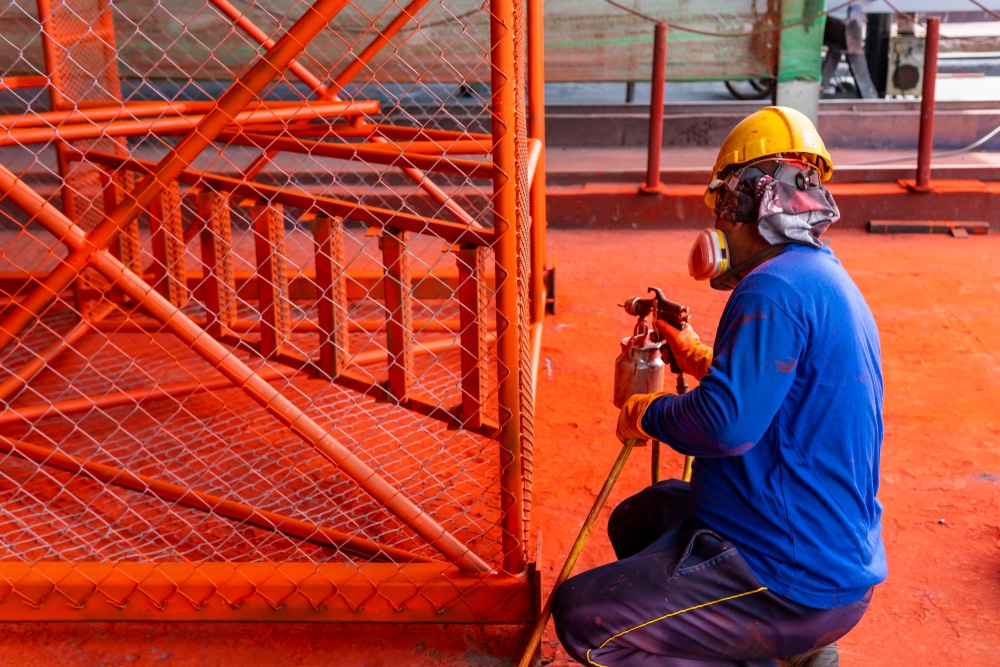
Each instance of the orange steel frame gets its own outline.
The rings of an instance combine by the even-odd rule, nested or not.
[[[222,377],[4,410],[0,423],[30,422],[54,410],[66,414],[128,401],[238,387],[439,552],[435,559],[9,437],[0,437],[0,452],[364,556],[389,557],[391,563],[135,562],[0,562],[0,583],[24,603],[0,604],[0,620],[202,620],[532,622],[536,585],[527,559],[521,420],[522,392],[517,273],[519,230],[530,229],[517,210],[515,111],[515,9],[510,0],[491,0],[492,134],[365,124],[363,117],[378,113],[378,102],[340,100],[338,94],[427,1],[414,0],[326,86],[297,61],[305,48],[347,4],[349,0],[318,0],[275,42],[224,0],[210,1],[266,50],[217,101],[209,103],[132,103],[0,118],[0,146],[115,136],[178,135],[178,143],[157,163],[63,145],[67,161],[84,160],[112,171],[125,169],[137,175],[135,188],[125,194],[107,182],[104,219],[88,231],[1,163],[0,193],[68,248],[68,254],[47,275],[0,274],[0,286],[11,295],[0,317],[0,351],[15,341],[68,289],[75,288],[78,300],[89,298],[80,275],[90,268],[150,318],[129,323],[139,329],[169,332],[212,365]],[[460,321],[431,322],[431,330],[462,330],[463,404],[457,416],[411,392],[403,344],[412,327],[399,303],[411,296],[404,256],[389,264],[383,295],[389,312],[388,351],[351,356],[329,342],[316,361],[283,349],[281,340],[291,329],[265,282],[244,274],[235,289],[256,292],[262,316],[258,323],[227,317],[219,286],[206,281],[197,295],[216,318],[197,321],[182,310],[189,276],[165,273],[154,288],[145,272],[113,253],[112,244],[143,212],[154,210],[182,183],[198,191],[201,220],[181,233],[185,242],[197,236],[217,213],[211,193],[270,202],[255,215],[264,244],[277,207],[288,205],[313,211],[317,244],[331,243],[330,222],[346,216],[382,230],[386,257],[403,234],[428,232],[458,247],[458,272],[438,276],[447,285],[468,284],[481,249],[493,249],[496,323],[490,328],[477,320],[476,290],[459,289]],[[364,394],[393,400],[418,413],[494,438],[499,445],[502,558],[487,563],[270,384],[305,370]],[[399,168],[455,220],[427,217],[254,182],[252,178],[270,158],[285,150],[352,159]],[[531,207],[529,288],[532,368],[537,372],[541,326],[545,311],[544,111],[540,0],[528,3],[528,146]],[[0,383],[0,399],[7,401],[51,361],[101,325],[107,310],[98,309]],[[492,228],[484,227],[430,179],[432,172],[492,179]],[[238,179],[192,169],[192,162],[214,142],[262,147],[267,152]],[[287,71],[312,88],[317,99],[305,104],[254,102],[262,90]],[[498,421],[484,414],[481,345],[492,339],[497,347]],[[232,353],[248,329],[261,332],[259,352],[285,365],[256,371]],[[350,146],[303,140],[312,119],[326,119],[343,136],[368,138]],[[389,382],[384,387],[344,367],[389,359]],[[330,266],[318,261],[311,277],[332,304],[339,283]],[[332,341],[347,332],[308,322],[296,325]],[[281,264],[259,265],[257,274],[281,284]],[[37,77],[8,78],[3,87],[38,85]],[[353,275],[356,284],[376,285],[379,275]],[[50,13],[49,0],[39,0],[40,16]],[[352,331],[380,324],[350,322]],[[294,296],[294,279],[283,288]]]

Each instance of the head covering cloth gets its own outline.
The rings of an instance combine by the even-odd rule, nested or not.
[[[715,211],[717,216],[737,223],[756,223],[762,237],[771,244],[795,243],[817,247],[822,247],[821,235],[840,218],[839,210],[827,188],[822,184],[819,170],[813,165],[799,160],[779,157],[760,160],[737,168],[728,177],[714,180],[709,189],[718,192]]]

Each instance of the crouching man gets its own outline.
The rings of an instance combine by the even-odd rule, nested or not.
[[[715,225],[700,234],[688,257],[691,274],[731,293],[718,327],[714,349],[704,345],[690,327],[678,332],[662,322],[656,323],[683,369],[701,382],[685,395],[654,394],[633,396],[621,409],[618,438],[656,439],[695,459],[690,484],[670,479],[649,487],[616,507],[607,529],[618,560],[573,577],[557,590],[553,610],[558,636],[568,652],[583,664],[613,667],[759,665],[838,666],[836,641],[858,623],[871,601],[873,587],[887,577],[878,492],[883,393],[878,332],[872,314],[859,291],[821,236],[840,214],[824,182],[832,173],[831,159],[810,120],[795,110],[770,106],[749,116],[730,133],[720,152],[705,200],[716,215]]]

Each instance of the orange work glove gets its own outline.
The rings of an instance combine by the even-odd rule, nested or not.
[[[685,373],[700,381],[710,368],[713,358],[713,351],[711,347],[701,342],[699,337],[690,325],[685,322],[679,331],[662,320],[657,320],[655,324],[657,332],[667,341],[680,369]]]
[[[623,443],[630,439],[648,440],[653,438],[641,429],[642,418],[652,402],[662,396],[669,394],[669,392],[657,392],[648,394],[636,394],[628,398],[623,405],[617,422],[616,435]]]

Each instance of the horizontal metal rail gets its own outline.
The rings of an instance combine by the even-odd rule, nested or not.
[[[107,137],[114,137],[179,134],[187,133],[196,128],[209,116],[205,114],[179,115],[175,117],[125,120],[93,121],[86,118],[79,122],[64,121],[53,126],[42,127],[10,128],[0,127],[0,146],[12,146]],[[380,104],[376,101],[354,102],[307,102],[294,106],[284,104],[268,106],[235,114],[227,124],[235,126],[256,123],[281,123],[299,119],[319,120],[364,115],[374,115],[380,113]],[[73,112],[78,114],[87,112]]]
[[[451,243],[468,243],[485,246],[491,245],[493,241],[492,230],[475,230],[459,223],[441,219],[424,217],[395,210],[369,206],[354,202],[310,194],[304,191],[267,185],[209,173],[184,169],[177,174],[178,181],[192,185],[201,185],[242,197],[270,201],[303,209],[313,209],[331,216],[346,218],[382,227],[389,226],[404,230],[435,235]],[[88,160],[114,168],[122,167],[141,173],[154,173],[155,165],[150,162],[96,152],[88,152],[86,156]]]

